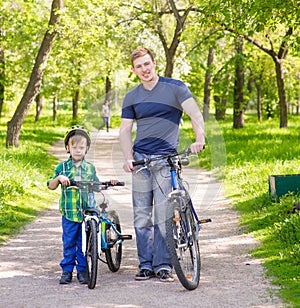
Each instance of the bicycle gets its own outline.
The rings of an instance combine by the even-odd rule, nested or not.
[[[169,203],[166,214],[166,237],[167,245],[170,255],[172,264],[179,280],[184,287],[189,290],[193,290],[197,288],[199,284],[201,263],[199,246],[198,242],[201,225],[211,221],[211,219],[199,219],[193,205],[187,189],[181,176],[182,166],[186,166],[190,163],[188,157],[191,152],[189,148],[180,152],[149,158],[133,162],[133,166],[144,165],[147,169],[153,161],[165,160],[170,169],[172,185],[172,191],[167,195]]]
[[[98,266],[98,260],[99,260],[107,264],[109,269],[113,272],[117,272],[120,268],[122,256],[122,241],[132,239],[132,235],[123,235],[121,232],[121,227],[118,214],[113,210],[107,212],[108,202],[102,192],[112,186],[124,186],[124,182],[120,182],[113,184],[108,181],[104,182],[92,181],[78,181],[70,180],[70,187],[77,188],[81,192],[82,189],[88,189],[88,206],[85,210],[81,209],[83,215],[82,234],[82,251],[86,257],[88,280],[88,289],[94,289],[96,285]],[[94,192],[99,192],[102,194],[103,200],[98,206],[95,199]],[[106,261],[101,258],[103,251],[105,254]]]

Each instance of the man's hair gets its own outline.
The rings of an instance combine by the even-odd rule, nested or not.
[[[135,50],[131,53],[130,60],[133,68],[133,64],[134,60],[147,54],[149,54],[151,58],[152,61],[154,61],[154,57],[151,51],[145,48],[139,48]]]

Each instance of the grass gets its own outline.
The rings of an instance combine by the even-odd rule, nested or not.
[[[232,129],[232,124],[231,120],[220,123],[211,120],[206,123],[207,146],[205,151],[199,155],[201,167],[214,171],[216,175],[224,181],[225,195],[232,200],[233,207],[237,209],[241,215],[240,223],[245,231],[254,235],[262,243],[251,253],[256,257],[263,258],[267,274],[273,283],[281,287],[277,294],[288,304],[296,308],[300,301],[299,289],[300,285],[300,213],[292,214],[293,204],[300,199],[300,195],[287,195],[283,197],[276,203],[272,201],[268,191],[268,176],[276,174],[293,174],[300,173],[300,150],[298,117],[289,117],[289,129],[279,129],[278,120],[265,121],[259,124],[255,118],[248,117],[245,121],[245,128],[237,130]],[[48,191],[46,187],[46,181],[57,163],[56,159],[49,155],[47,151],[50,145],[62,137],[69,126],[74,123],[70,120],[60,120],[54,123],[49,116],[45,115],[35,124],[33,116],[28,116],[22,127],[19,149],[5,149],[6,119],[0,121],[0,244],[5,241],[36,216],[42,209],[51,206],[59,196],[59,192]],[[193,139],[193,133],[186,117],[180,132],[180,149],[187,147]],[[113,126],[117,126],[120,122],[119,117],[112,117]],[[64,118],[71,118],[71,114],[66,114]]]
[[[53,123],[50,118],[46,116],[41,118],[39,122],[35,123],[33,116],[29,116],[23,125],[20,136],[20,146],[17,148],[5,148],[6,130],[6,125],[7,119],[1,119],[0,128],[0,213],[0,244],[19,231],[22,227],[35,218],[38,213],[43,209],[53,204],[58,195],[49,191],[46,186],[46,181],[58,161],[46,151],[50,145],[62,138],[66,129],[64,124],[60,121]]]

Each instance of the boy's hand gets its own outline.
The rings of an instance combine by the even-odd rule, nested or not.
[[[68,177],[61,175],[60,174],[57,178],[59,182],[60,182],[62,186],[68,186],[70,185],[70,181]]]
[[[120,181],[113,179],[110,181],[112,185],[115,185]]]

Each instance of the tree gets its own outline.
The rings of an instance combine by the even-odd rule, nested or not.
[[[244,85],[244,71],[243,48],[243,40],[239,35],[236,39],[236,60],[235,71],[234,94],[234,99],[233,122],[233,128],[243,128],[244,126],[244,108],[245,110],[244,93],[243,89]]]
[[[290,26],[287,30],[285,34],[282,38],[282,41],[277,52],[274,48],[274,46],[270,38],[270,48],[265,47],[262,43],[250,36],[246,34],[243,35],[246,40],[253,44],[266,53],[271,57],[275,64],[276,76],[278,93],[280,110],[280,128],[288,128],[288,106],[286,94],[284,74],[284,59],[286,58],[288,51],[288,44],[289,39],[293,32],[293,30]]]
[[[22,98],[12,118],[7,124],[8,130],[7,128],[6,147],[14,146],[18,147],[19,143],[20,130],[29,109],[36,96],[39,92],[41,86],[42,78],[49,55],[53,44],[57,35],[58,31],[58,25],[60,24],[61,16],[61,11],[64,5],[62,0],[53,0],[52,4],[50,17],[48,30],[46,32],[38,53],[35,62],[30,78],[29,82]]]
[[[214,8],[209,10],[208,16],[210,20],[235,35],[239,35],[249,42],[253,44],[271,57],[275,65],[278,95],[280,111],[280,128],[286,128],[288,123],[286,91],[284,77],[284,60],[286,59],[289,49],[293,48],[297,48],[297,31],[295,31],[299,26],[299,5],[298,1],[289,1],[282,5],[282,1],[276,0],[265,1],[265,0],[248,1],[242,2],[238,0],[234,0],[220,5],[215,1]]]
[[[210,101],[211,85],[212,68],[214,57],[214,49],[213,47],[209,47],[209,49],[207,61],[207,67],[205,75],[204,94],[204,99],[203,116],[204,120],[208,120],[209,118]]]
[[[175,58],[178,52],[178,48],[182,38],[183,33],[188,24],[187,20],[190,13],[195,10],[193,3],[184,1],[177,3],[173,0],[166,0],[168,1],[158,0],[160,1],[149,2],[141,1],[140,5],[134,6],[134,10],[130,19],[131,22],[133,19],[140,22],[146,26],[148,31],[149,31],[159,38],[164,51],[166,63],[164,75],[167,77],[172,77],[175,63]]]

